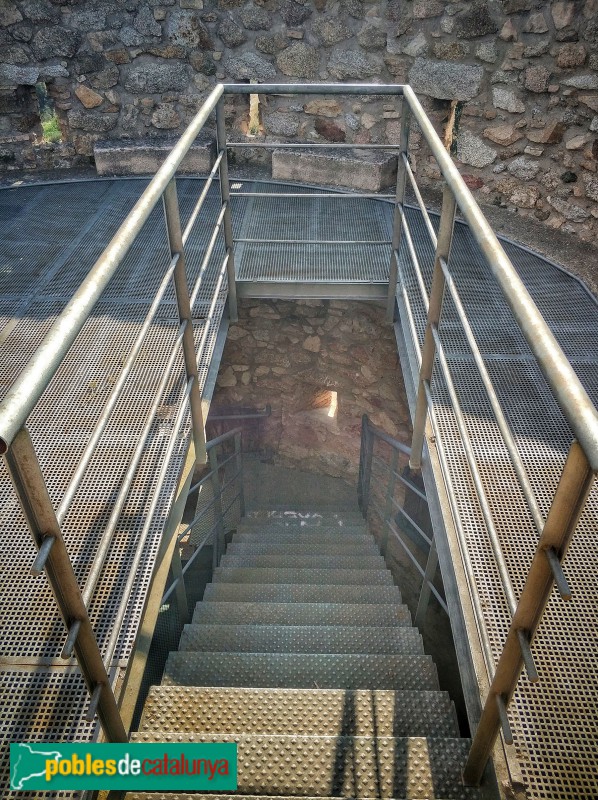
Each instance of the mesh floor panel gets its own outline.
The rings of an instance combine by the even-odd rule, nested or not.
[[[542,681],[534,687],[522,679],[510,711],[520,763],[530,798],[595,798],[598,794],[596,735],[598,728],[598,546],[596,535],[598,494],[595,488],[564,565],[575,595],[568,605],[553,595],[533,648]],[[147,184],[144,180],[108,180],[0,190],[0,396],[10,386]],[[5,786],[8,740],[92,739],[97,731],[82,719],[88,696],[76,667],[34,666],[37,658],[55,659],[64,640],[64,628],[45,578],[33,579],[28,573],[36,552],[5,470],[1,464],[3,548],[0,552],[0,688],[4,721],[0,747],[0,779]],[[54,505],[58,505],[79,460],[125,356],[135,338],[168,261],[162,207],[156,207],[28,422]],[[370,244],[291,245],[239,243],[235,252],[238,275],[242,279],[302,281],[387,281],[391,246],[376,243],[390,239],[391,206],[376,201],[235,197],[232,204],[236,238],[364,240]],[[572,435],[469,232],[458,224],[450,263],[487,365],[511,425],[543,513],[547,513]],[[189,427],[186,417],[163,487],[155,483],[184,386],[184,370],[181,356],[177,357],[134,482],[126,502],[90,613],[101,647],[105,648],[153,492],[161,492],[117,649],[116,658],[126,661],[133,645],[163,524],[169,509]],[[137,435],[141,431],[178,328],[174,291],[169,289],[63,526],[78,581],[85,582]],[[537,538],[451,301],[446,300],[442,334],[516,593],[520,592]],[[505,248],[595,403],[598,399],[598,308],[577,282],[540,258],[506,242]],[[432,388],[459,514],[465,531],[494,658],[499,655],[509,618],[469,472],[444,383],[435,377]],[[208,195],[204,222],[196,223],[186,250],[189,285],[195,282],[219,203],[216,189]],[[202,336],[202,320],[225,252],[217,243],[194,308],[196,341]],[[429,289],[434,255],[418,211],[409,211],[416,245]],[[405,249],[401,256],[418,338],[423,336],[425,314]],[[181,178],[177,185],[184,226],[203,183]],[[226,296],[223,285],[199,377],[204,384]],[[238,190],[284,194],[289,187],[241,182]],[[214,584],[214,596],[233,592],[237,601],[238,585]],[[247,600],[268,592],[256,585]],[[292,599],[313,602],[296,591]],[[410,356],[412,372],[416,357],[412,346]]]
[[[554,589],[532,649],[540,677],[537,686],[521,677],[510,712],[516,748],[529,798],[595,799],[598,794],[598,579],[598,491],[595,485],[563,565],[574,597],[566,604]],[[467,226],[458,223],[449,264],[489,372],[514,435],[543,515],[547,514],[573,436]],[[458,319],[453,302],[446,297],[440,331],[484,485],[516,595],[520,595],[538,538]],[[446,386],[436,362],[432,388],[435,412],[446,458],[455,501],[475,576],[475,588],[484,610],[484,625],[496,662],[508,631],[509,615]],[[598,306],[576,280],[539,257],[505,241],[504,248],[595,404],[598,400]],[[406,247],[400,252],[419,345],[423,343],[426,315]],[[407,212],[429,292],[431,284],[433,251],[419,210]],[[405,375],[417,387],[416,354],[406,314],[402,313],[402,325],[411,364]]]
[[[0,396],[13,383],[145,187],[145,180],[70,183],[0,191],[0,227],[4,240],[0,253],[0,310],[3,326],[0,332]],[[27,422],[54,506],[59,504],[139,331],[169,261],[162,207],[158,203]],[[5,722],[0,740],[0,783],[7,785],[7,743],[12,740],[89,739],[94,729],[81,718],[89,698],[77,670],[45,666],[38,675],[33,666],[38,658],[56,659],[64,642],[65,630],[46,578],[29,576],[35,549],[3,463],[0,467],[3,548],[0,552],[0,678],[6,695],[7,686],[27,686],[27,700],[2,704]],[[183,359],[178,352],[112,541],[100,581],[90,604],[90,616],[101,650],[105,652],[153,495],[160,493],[115,653],[115,663],[124,663],[131,653],[144,606],[158,546],[184,456],[190,421],[187,411],[162,487],[156,483],[186,383]],[[119,399],[62,526],[66,544],[80,585],[86,582],[110,513],[161,380],[180,327],[173,285],[167,290]],[[194,286],[219,206],[218,193],[212,192],[186,246],[188,284]],[[223,244],[219,241],[207,266],[193,311],[196,347],[203,336],[206,314],[224,256]],[[226,297],[226,280],[216,305],[199,371],[201,388],[205,384]],[[204,182],[188,179],[177,182],[184,226]],[[46,714],[33,711],[52,707]]]

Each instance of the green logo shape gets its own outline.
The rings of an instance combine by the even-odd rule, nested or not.
[[[15,791],[104,790],[157,790],[233,791],[237,789],[237,745],[233,743],[138,743],[129,744],[42,743],[10,744],[10,788]]]

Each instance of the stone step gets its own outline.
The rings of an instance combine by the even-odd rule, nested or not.
[[[236,568],[240,567],[255,568],[330,569],[385,569],[385,563],[382,556],[362,553],[354,555],[303,554],[288,553],[284,554],[278,553],[257,554],[234,551],[223,556],[220,562],[221,568]]]
[[[230,602],[202,602],[196,604],[192,624],[224,624],[295,625],[302,624],[316,626],[322,625],[365,626],[376,626],[385,628],[399,626],[408,626],[412,624],[410,613],[406,605],[390,604],[307,603]]]
[[[367,534],[323,533],[315,536],[311,534],[305,535],[302,531],[288,532],[284,528],[277,531],[262,531],[254,533],[235,533],[231,542],[235,547],[245,546],[258,547],[275,546],[281,548],[292,546],[304,548],[310,551],[317,547],[319,552],[338,553],[340,548],[348,552],[360,552],[374,549],[377,551],[376,543],[373,537]]]
[[[203,599],[211,601],[230,602],[320,603],[385,604],[401,604],[400,590],[395,586],[383,586],[312,584],[280,584],[276,583],[248,584],[228,583],[222,582],[207,584]]]
[[[369,569],[310,569],[226,568],[218,567],[214,572],[213,582],[260,584],[264,583],[279,584],[322,584],[355,586],[359,585],[374,586],[393,585],[392,574],[386,569],[375,570]]]
[[[385,628],[347,626],[273,625],[226,624],[222,625],[192,624],[184,626],[179,645],[179,651],[241,652],[260,653],[354,653],[423,655],[422,637],[416,629],[407,627]]]
[[[163,685],[198,686],[218,686],[304,688],[434,690],[439,689],[436,668],[431,658],[425,655],[317,654],[283,653],[174,652],[168,656],[162,681]]]
[[[340,796],[347,798],[379,798],[408,797],[414,800],[426,800],[439,797],[463,798],[469,800],[480,797],[480,790],[462,786],[461,774],[470,747],[467,740],[449,738],[325,736],[286,736],[181,734],[157,730],[133,734],[132,742],[236,742],[238,747],[238,794],[246,794],[306,797]]]
[[[274,180],[343,187],[371,192],[378,192],[385,188],[394,186],[396,182],[397,166],[397,159],[396,155],[380,151],[362,151],[357,146],[355,150],[347,149],[325,149],[303,149],[295,152],[288,149],[274,149],[272,153],[272,176]]]
[[[144,708],[139,731],[155,730],[174,731],[181,733],[285,735],[291,733],[297,736],[415,736],[450,737],[459,735],[454,705],[445,691],[394,691],[299,689],[267,689],[155,686],[150,689]]]

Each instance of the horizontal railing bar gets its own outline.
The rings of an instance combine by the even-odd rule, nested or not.
[[[183,232],[182,237],[183,245],[185,245],[195,222],[198,216],[214,178],[219,168],[224,152],[221,150],[217,157],[210,173],[206,180],[205,184]]]
[[[222,206],[209,242],[200,267],[199,274],[190,297],[190,307],[193,308],[197,299],[204,275],[211,257],[222,226],[227,207],[228,207],[226,202]]]
[[[210,478],[214,475],[214,470],[211,470],[203,476],[198,482],[189,489],[188,494],[191,494],[199,488]],[[230,461],[236,457],[236,453],[233,452],[224,460],[218,464],[218,469],[226,465]]]
[[[207,442],[206,447],[208,451],[214,447],[218,446],[229,439],[234,438],[235,434],[242,433],[242,427],[236,427],[232,429]]]
[[[429,298],[423,274],[411,233],[411,229],[404,213],[403,208],[399,206],[399,213],[401,217],[403,225],[403,230],[408,250],[416,276],[426,314],[428,313],[429,307]],[[399,255],[398,251],[394,251],[395,257],[398,261]]]
[[[430,538],[413,519],[395,499],[391,497],[390,499],[392,504],[403,517],[407,520],[430,547],[432,546],[432,541]]]
[[[537,531],[540,536],[544,525],[544,519],[537,502],[530,481],[508,422],[502,408],[473,332],[451,273],[444,259],[440,259],[440,265],[446,280],[446,286],[449,291],[464,331],[469,346],[486,392],[500,432],[504,442]]]
[[[372,423],[368,416],[367,421],[367,426],[368,430],[379,438],[384,441],[395,449],[406,455],[410,455],[410,448],[406,445],[388,434],[380,428]]]
[[[258,197],[294,199],[302,198],[303,199],[394,199],[395,195],[386,194],[346,192],[341,194],[332,192],[326,193],[283,193],[249,192],[231,192],[230,197]]]
[[[135,473],[141,460],[147,439],[155,420],[155,416],[167,384],[182,341],[187,322],[185,321],[179,326],[179,331],[151,406],[146,416],[145,423],[119,489],[118,494],[105,527],[88,576],[82,594],[85,605],[89,605],[108,553],[110,545],[129,491],[134,479]]]
[[[214,291],[212,300],[207,315],[203,321],[204,326],[197,353],[197,364],[201,362],[204,350],[210,330],[214,315],[214,311],[219,299],[220,292],[226,271],[228,260],[231,252],[227,249],[220,271],[218,280]]]
[[[177,534],[177,542],[181,542],[184,537],[203,517],[212,507],[215,503],[218,498],[214,495],[208,502],[194,518],[181,532]]]
[[[387,95],[398,96],[402,95],[405,87],[399,84],[353,84],[333,83],[329,84],[323,83],[296,83],[286,84],[282,83],[266,84],[229,84],[222,85],[225,94],[262,94],[266,95],[273,94],[317,94],[346,95],[362,95],[366,96],[377,95]]]
[[[214,524],[208,533],[208,534],[192,554],[182,569],[182,576],[184,576],[203,548],[209,541],[216,528],[216,524]],[[170,586],[161,598],[160,605],[164,605],[170,597],[180,582],[181,577],[177,577]]]
[[[427,497],[421,490],[408,480],[401,474],[392,469],[391,465],[386,462],[378,456],[374,455],[372,457],[372,461],[383,467],[391,475],[412,491],[423,500],[427,502]]]
[[[137,235],[175,173],[179,165],[215,107],[224,90],[221,84],[214,88],[200,110],[193,119],[112,239],[66,306],[53,323],[42,342],[9,390],[0,404],[0,454],[5,453],[18,430],[22,427],[84,325],[103,291],[130,249]]]
[[[236,238],[233,243],[277,244],[294,244],[317,245],[388,245],[392,244],[391,240],[320,240],[296,239],[279,240],[267,239]]]
[[[178,252],[172,258],[168,269],[163,278],[130,352],[121,369],[117,380],[113,386],[84,451],[79,460],[77,467],[65,492],[56,513],[59,524],[63,521],[103,433],[107,425],[111,415],[122,393],[124,386],[156,314],[177,264],[179,257]]]
[[[463,447],[475,487],[478,501],[484,520],[510,613],[512,618],[518,604],[511,583],[507,566],[497,532],[495,528],[490,507],[482,481],[459,399],[452,378],[451,372],[437,328],[432,324],[431,329],[436,347],[437,354],[450,398],[451,404]]]
[[[241,494],[240,489],[237,493],[226,508],[222,513],[223,518],[237,501],[239,499],[240,499]]]
[[[414,192],[432,243],[435,250],[437,249],[438,239],[422,196],[406,153],[402,153],[401,157],[405,166],[407,174]]]
[[[435,587],[430,581],[425,581],[441,607],[448,616],[449,613],[448,606],[445,600]]]
[[[383,150],[390,151],[394,150],[398,146],[378,144],[371,144],[357,145],[353,143],[337,143],[295,142],[227,142],[227,148],[248,148],[285,149],[305,149],[309,150],[316,149],[332,149]]]
[[[137,541],[137,545],[132,562],[130,566],[125,587],[122,591],[122,598],[112,625],[112,631],[106,647],[106,663],[111,664],[121,631],[121,628],[134,584],[137,579],[139,567],[153,518],[161,493],[159,488],[153,495],[149,507],[145,513],[145,522]],[[161,466],[156,481],[157,487],[162,487],[168,470],[174,449],[178,441],[179,430],[185,417],[188,402],[195,378],[191,377],[187,382],[184,397],[181,401],[175,420],[172,427],[167,448],[162,457]]]
[[[56,540],[54,536],[50,535],[46,535],[35,559],[31,568],[31,574],[33,577],[37,577],[42,573],[44,569],[51,550]]]
[[[411,87],[404,85],[403,90],[411,110],[474,237],[486,259],[521,330],[538,362],[539,366],[572,430],[587,456],[592,470],[598,473],[598,413],[582,384],[502,247],[488,222],[484,217],[453,161],[444,147]]]
[[[207,421],[210,422],[232,420],[259,419],[268,418],[271,414],[271,407],[269,403],[264,407],[264,411],[258,411],[249,413],[233,414],[210,414]],[[238,432],[242,432],[240,428]]]

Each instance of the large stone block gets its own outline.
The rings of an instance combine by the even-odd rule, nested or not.
[[[97,174],[102,175],[150,175],[155,173],[163,163],[176,141],[163,139],[146,141],[108,141],[96,142],[94,152]],[[213,140],[197,141],[190,149],[179,167],[179,172],[186,174],[206,174],[210,172],[215,158],[215,146]]]
[[[276,180],[293,181],[312,184],[344,187],[373,192],[379,191],[396,183],[397,157],[383,152],[356,151],[340,150],[326,152],[305,150],[298,152],[291,152],[287,150],[274,150],[272,157],[272,178]]]
[[[461,64],[448,61],[434,61],[418,57],[409,71],[409,81],[414,91],[439,99],[454,99],[466,101],[470,100],[479,94],[483,75],[483,70],[482,66]]]

